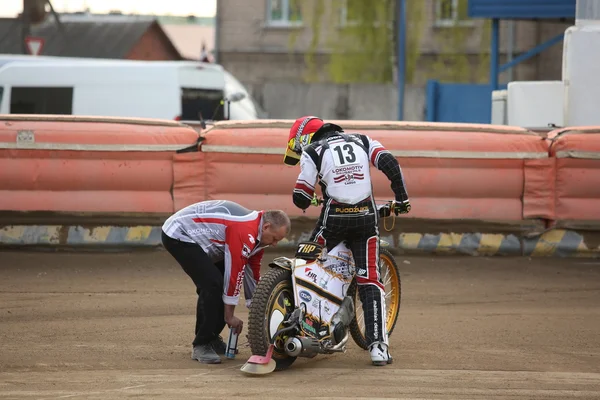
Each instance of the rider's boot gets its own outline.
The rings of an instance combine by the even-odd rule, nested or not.
[[[336,344],[340,343],[343,339],[349,326],[352,321],[354,317],[354,303],[352,297],[346,296],[343,300],[341,305],[338,311],[334,314],[332,318],[331,323],[333,327],[333,337]]]
[[[393,363],[393,359],[389,351],[389,347],[386,343],[378,341],[379,342],[374,342],[369,346],[369,350],[371,358],[373,365],[382,366]]]
[[[359,288],[365,316],[366,339],[372,342],[367,346],[373,364],[379,366],[387,365],[392,363],[393,359],[389,352],[389,345],[387,332],[386,319],[384,316],[387,315],[383,293],[372,285],[366,285]]]

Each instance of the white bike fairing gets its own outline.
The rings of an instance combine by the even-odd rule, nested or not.
[[[352,254],[343,242],[333,248],[326,256],[324,261],[317,260],[307,263],[303,260],[297,258],[293,274],[295,293],[295,303],[306,313],[301,323],[301,327],[304,332],[319,339],[323,339],[331,335],[331,321],[333,316],[339,309],[343,299],[346,295],[353,276],[353,267]]]

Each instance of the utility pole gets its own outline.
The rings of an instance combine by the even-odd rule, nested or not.
[[[25,38],[26,38],[30,35],[31,29],[30,7],[28,7],[27,0],[23,0],[23,9],[21,15],[21,46],[23,54],[28,54],[27,42],[25,42]]]
[[[397,23],[397,78],[398,100],[398,120],[403,120],[405,84],[406,51],[406,0],[396,0],[397,19],[396,17]]]
[[[214,42],[213,59],[215,64],[219,64],[221,60],[220,59],[219,49],[220,47],[220,18],[219,7],[220,1],[216,0],[216,5],[214,21]]]

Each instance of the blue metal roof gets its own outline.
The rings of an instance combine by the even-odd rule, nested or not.
[[[569,18],[575,18],[576,8],[576,0],[468,0],[468,13],[469,17],[476,18],[518,19],[546,19]]]

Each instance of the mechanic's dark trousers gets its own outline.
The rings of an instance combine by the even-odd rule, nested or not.
[[[166,250],[171,254],[194,283],[196,287],[196,292],[198,296],[196,312],[195,338],[192,346],[207,344],[212,340],[217,338],[224,328],[226,324],[224,320],[224,304],[222,299],[224,267],[223,262],[214,263],[199,245],[184,242],[171,238],[162,231],[162,243]]]
[[[341,241],[346,240],[349,248],[352,252],[355,264],[359,296],[363,306],[367,344],[377,341],[388,343],[387,332],[385,321],[387,314],[385,306],[385,289],[381,281],[378,264],[379,260],[379,244],[378,217],[373,199],[369,198],[357,204],[342,204],[328,199],[324,202],[319,219],[310,239],[326,246],[329,251]]]

